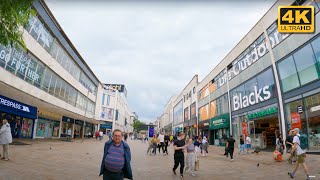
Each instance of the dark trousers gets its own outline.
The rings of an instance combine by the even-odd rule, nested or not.
[[[153,149],[152,153],[156,155],[157,146],[156,142],[154,145],[153,143]]]
[[[175,171],[178,167],[180,163],[180,174],[183,174],[184,166],[185,165],[184,160],[184,154],[179,155],[181,154],[177,155],[174,155],[174,166],[173,170]]]
[[[124,174],[122,173],[116,173],[110,172],[106,170],[104,170],[103,176],[103,180],[123,180],[124,178]]]
[[[162,149],[163,153],[165,153],[165,143],[164,142],[160,142],[160,145]]]
[[[167,150],[168,144],[169,143],[165,143],[164,146],[164,153],[168,154],[168,148]]]
[[[228,151],[230,155],[231,159],[233,159],[234,148],[232,147],[231,149],[229,146]]]

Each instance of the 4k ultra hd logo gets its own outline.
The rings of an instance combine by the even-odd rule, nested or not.
[[[314,7],[312,6],[279,6],[278,11],[278,31],[281,33],[310,33],[314,32],[314,25],[315,27],[314,20]]]

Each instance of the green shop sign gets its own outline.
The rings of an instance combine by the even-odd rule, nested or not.
[[[269,115],[274,114],[278,112],[277,107],[271,107],[273,108],[264,109],[264,110],[253,113],[248,114],[248,119],[252,119],[262,117]]]
[[[219,116],[216,117],[211,119],[210,122],[210,130],[217,129],[225,128],[229,128],[230,124],[230,121],[229,114],[230,113]]]

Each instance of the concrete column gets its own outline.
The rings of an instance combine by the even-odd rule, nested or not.
[[[36,137],[37,123],[38,119],[35,119],[34,122],[33,132],[32,139],[35,139]]]
[[[274,55],[272,48],[271,43],[268,37],[268,34],[265,28],[264,27],[264,32],[266,39],[267,46],[269,50],[270,55],[272,63],[273,73],[274,71],[274,77],[276,85],[278,97],[279,106],[280,116],[279,124],[281,128],[280,130],[283,139],[286,139],[286,124],[284,114],[284,106],[281,89],[280,88],[280,82],[277,69],[276,66]]]

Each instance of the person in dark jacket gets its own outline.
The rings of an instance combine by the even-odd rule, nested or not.
[[[133,179],[132,171],[130,163],[131,159],[131,154],[129,145],[123,141],[122,140],[122,134],[121,130],[116,129],[113,133],[113,139],[106,142],[105,145],[104,149],[104,153],[101,165],[100,172],[99,176],[103,175],[103,179],[106,180],[123,180],[124,178]]]
[[[165,144],[164,148],[164,152],[168,155],[168,151],[167,147],[168,147],[170,141],[170,137],[168,133],[167,132],[164,138]]]

